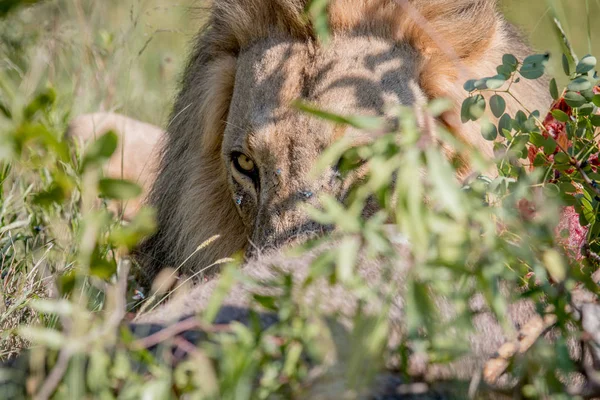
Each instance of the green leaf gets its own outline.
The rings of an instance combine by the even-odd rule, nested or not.
[[[453,102],[448,99],[444,98],[439,98],[431,101],[428,105],[428,109],[430,113],[433,117],[437,117],[447,111],[451,110],[453,106]]]
[[[564,152],[560,152],[556,154],[554,158],[555,162],[559,164],[569,164],[570,162],[570,157],[566,154]]]
[[[360,249],[360,242],[358,238],[349,236],[343,239],[338,248],[339,250],[337,256],[336,271],[338,279],[342,282],[350,282],[354,275],[354,271],[358,254],[358,250]]]
[[[592,224],[596,222],[597,216],[593,206],[589,200],[584,198],[581,202],[583,209],[583,213],[579,216],[581,217],[582,215],[587,223],[581,225],[585,226],[584,225]]]
[[[107,198],[121,200],[129,200],[138,197],[142,192],[141,187],[131,181],[111,178],[104,178],[99,181],[99,190],[102,195]]]
[[[527,134],[521,134],[519,135],[514,137],[513,142],[512,140],[511,152],[521,157],[526,156],[526,145],[528,144],[529,140],[529,135]]]
[[[548,137],[545,141],[544,146],[544,154],[546,155],[550,155],[554,153],[557,147],[557,143],[552,137]]]
[[[238,271],[238,266],[234,265],[229,265],[222,270],[218,279],[214,290],[203,313],[202,318],[205,323],[212,323],[218,314],[224,301],[230,292],[231,289],[237,281],[239,279],[237,275]]]
[[[1,98],[0,99],[0,113],[6,117],[8,119],[12,119],[12,113],[9,108],[8,105],[5,104]]]
[[[592,102],[598,107],[600,107],[600,94],[598,94],[594,96]]]
[[[103,388],[110,387],[111,382],[108,375],[111,367],[111,358],[107,352],[103,350],[96,350],[92,351],[89,357],[89,363],[87,368],[87,382],[90,389],[95,392],[101,391]]]
[[[597,127],[600,126],[600,115],[592,115],[590,118],[590,120],[593,126]]]
[[[596,65],[597,61],[596,58],[590,55],[585,55],[580,61],[577,65],[576,68],[576,73],[581,74],[585,74],[594,69]]]
[[[480,94],[478,94],[473,96],[466,99],[463,103],[461,111],[461,118],[464,123],[470,120],[474,121],[480,118],[484,114],[486,106],[486,102],[484,97]]]
[[[524,129],[523,126],[526,122],[527,121],[527,117],[525,113],[521,110],[518,110],[513,121],[513,128],[517,131],[521,131]]]
[[[463,88],[468,92],[472,92],[474,89],[475,91],[475,84],[476,80],[472,79],[468,80],[467,80],[463,86]]]
[[[486,79],[486,87],[493,90],[498,89],[503,86],[506,82],[506,78],[504,76],[500,75],[496,75],[495,77],[489,78]]]
[[[530,143],[539,148],[544,146],[545,139],[540,133],[536,132],[532,132],[530,135]]]
[[[276,298],[272,296],[263,296],[265,295],[254,294],[253,297],[256,302],[260,305],[267,310],[276,311],[278,310]]]
[[[54,90],[50,88],[39,94],[28,104],[24,111],[24,115],[27,120],[31,120],[36,113],[47,108],[53,104],[56,100],[56,94]]]
[[[4,18],[9,12],[16,8],[20,6],[24,6],[34,4],[39,2],[43,0],[2,0],[0,3],[0,18]]]
[[[132,250],[144,238],[155,232],[156,228],[156,216],[153,208],[143,207],[127,225],[120,226],[111,232],[109,238],[110,242],[116,247],[124,247]]]
[[[586,103],[586,99],[581,95],[577,93],[572,91],[568,91],[564,96],[565,100],[569,106],[576,108]]]
[[[553,78],[550,82],[550,93],[552,97],[554,100],[558,100],[559,96],[559,94],[556,79]]]
[[[554,198],[559,196],[560,194],[560,189],[557,185],[549,183],[544,186],[544,193],[547,197],[551,197]]]
[[[487,79],[489,78],[483,78],[476,81],[475,84],[476,89],[483,90],[488,89],[487,83]]]
[[[98,167],[108,160],[114,153],[118,144],[118,137],[116,133],[112,131],[110,131],[101,136],[90,145],[85,153],[82,166],[84,170],[91,166]]]
[[[557,109],[556,109],[552,111],[552,114],[555,119],[561,122],[566,122],[570,119],[569,118],[568,114],[567,114],[561,110]]]
[[[499,118],[504,114],[506,107],[506,103],[504,99],[499,95],[493,95],[490,99],[490,107],[492,112],[495,117]]]
[[[467,212],[463,206],[464,202],[462,197],[462,193],[456,182],[452,169],[448,163],[436,149],[429,149],[426,153],[427,162],[430,172],[429,178],[430,178],[437,194],[437,199],[444,204],[446,209],[456,218],[462,220]]]
[[[514,69],[506,65],[501,65],[497,67],[496,70],[498,74],[499,75],[503,76],[505,80],[508,80],[511,76],[514,71]]]
[[[510,54],[504,54],[502,58],[502,61],[503,65],[510,68],[512,72],[516,71],[518,65],[518,61],[516,57],[514,55]]]
[[[590,87],[590,88],[585,90],[581,90],[580,93],[588,102],[592,102],[595,95],[593,88],[594,87]],[[596,85],[596,81],[592,81],[592,85],[594,86]],[[589,78],[587,79],[592,79],[590,78]]]
[[[352,126],[358,129],[369,130],[375,130],[380,129],[385,126],[382,118],[371,116],[345,116],[325,111],[308,103],[298,100],[293,103],[293,106],[304,112],[335,123]]]
[[[471,120],[470,109],[471,106],[473,102],[473,97],[467,97],[463,102],[461,108],[461,123],[465,123]]]
[[[590,103],[587,103],[578,108],[578,115],[581,116],[587,116],[591,115],[594,111],[594,105]]]
[[[527,120],[527,116],[524,111],[520,110],[519,109],[515,115],[515,119],[514,120],[520,125],[524,124]]]
[[[36,311],[47,315],[54,314],[60,316],[72,316],[74,309],[74,304],[65,299],[50,300],[48,299],[38,299],[33,301],[29,303],[29,306]]]
[[[575,79],[568,85],[568,89],[572,91],[582,91],[591,89],[593,86],[592,84],[587,77],[579,77]]]
[[[537,153],[534,159],[533,163],[534,167],[538,167],[546,165],[547,161],[547,160],[543,153]]]
[[[117,266],[115,260],[107,259],[105,254],[97,247],[92,254],[90,261],[90,274],[96,277],[103,279],[107,279],[111,278],[115,274],[117,270]]]
[[[155,378],[146,383],[140,388],[142,391],[140,398],[147,400],[156,400],[167,399],[171,398],[171,391],[172,383],[169,375],[163,374],[159,378]]]
[[[413,279],[411,279],[407,284],[406,290],[405,307],[407,334],[411,336],[417,336],[421,334],[421,330],[428,325],[428,323],[431,318],[435,318],[437,308],[430,296],[430,292],[426,285]]]
[[[512,119],[509,114],[504,114],[500,119],[498,125],[498,129],[501,135],[505,137],[504,132],[505,130],[509,132],[512,130]]]
[[[559,283],[565,280],[567,275],[567,268],[561,255],[556,249],[550,249],[545,252],[543,257],[544,265],[548,271],[553,280]]]
[[[308,6],[308,14],[312,23],[314,31],[321,42],[327,44],[330,40],[331,35],[329,25],[329,19],[327,11],[327,8],[329,4],[329,0],[312,0]]]
[[[48,207],[56,204],[60,204],[66,199],[66,194],[62,187],[56,184],[53,184],[46,190],[35,195],[32,201],[33,203],[42,207]]]
[[[572,75],[571,74],[570,69],[570,63],[568,58],[565,53],[562,56],[562,65],[564,73],[568,76]]]
[[[521,68],[519,72],[524,78],[532,80],[540,78],[544,74],[545,70],[545,65],[547,64],[549,57],[547,54],[539,54],[526,57]]]
[[[483,121],[481,124],[481,132],[483,137],[487,140],[492,141],[496,139],[497,137],[497,129],[495,125],[489,121]]]
[[[60,332],[53,329],[30,326],[21,326],[18,330],[19,335],[37,345],[44,345],[52,349],[59,350],[67,343],[66,337]]]

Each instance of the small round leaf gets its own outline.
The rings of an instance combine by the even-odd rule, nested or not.
[[[566,122],[569,120],[569,116],[563,111],[558,109],[556,109],[552,111],[552,114],[555,119],[561,122]]]
[[[483,137],[487,140],[492,141],[496,139],[497,137],[497,129],[495,125],[489,121],[485,121],[481,123],[481,132]]]
[[[568,164],[570,160],[569,156],[565,153],[563,152],[559,152],[555,155],[554,159],[557,164]]]
[[[572,91],[582,91],[590,89],[593,87],[592,83],[585,77],[579,77],[575,79],[568,85],[568,89]]]
[[[583,57],[577,65],[576,69],[576,73],[581,74],[585,74],[594,69],[596,65],[597,61],[596,58],[590,55],[585,55],[587,56]]]
[[[514,55],[510,54],[504,54],[502,58],[502,62],[504,66],[510,67],[513,73],[516,69],[518,64],[518,60],[517,59]]]
[[[569,106],[574,107],[579,107],[586,103],[586,99],[581,95],[577,92],[569,91],[564,96],[565,100]]]
[[[484,114],[486,107],[486,103],[485,98],[481,95],[479,94],[475,96],[474,95],[472,103],[469,110],[471,116],[473,120],[477,120],[478,119]]]
[[[504,114],[500,119],[498,124],[498,128],[499,132],[502,136],[504,136],[504,132],[505,130],[509,132],[511,132],[512,128],[512,119],[508,114]]]
[[[487,88],[491,89],[493,90],[498,89],[503,86],[506,82],[506,78],[504,76],[500,75],[496,75],[496,76],[489,78],[487,78],[486,82]]]
[[[476,80],[472,79],[466,81],[463,87],[467,92],[472,92],[474,89],[475,91],[475,84]]]
[[[492,111],[492,112],[496,118],[500,118],[504,113],[506,108],[506,103],[504,99],[499,95],[495,95],[490,98],[490,107]]]

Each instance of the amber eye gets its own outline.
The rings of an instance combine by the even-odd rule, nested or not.
[[[234,152],[231,156],[233,164],[238,171],[242,174],[247,176],[255,181],[258,177],[255,163],[251,158],[244,154],[239,152]]]
[[[239,154],[236,158],[237,163],[239,167],[239,168],[246,172],[250,172],[255,169],[254,168],[254,163],[250,158],[243,154]]]

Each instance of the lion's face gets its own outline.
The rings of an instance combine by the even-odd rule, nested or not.
[[[461,141],[492,157],[494,144],[483,139],[478,124],[460,124],[460,106],[466,95],[462,85],[468,78],[497,75],[496,68],[504,53],[516,54],[521,59],[528,51],[496,12],[494,0],[409,0],[405,2],[384,0],[332,0],[328,2],[329,26],[332,38],[328,47],[319,43],[306,16],[307,0],[216,0],[211,3],[211,17],[199,37],[185,73],[169,125],[160,167],[150,198],[158,213],[158,232],[141,246],[140,257],[149,280],[163,266],[181,266],[184,271],[195,274],[206,270],[217,261],[244,249],[259,249],[280,245],[301,234],[318,232],[324,229],[310,222],[302,206],[306,203],[316,204],[320,192],[343,199],[349,187],[362,173],[341,180],[335,164],[319,175],[312,174],[315,163],[326,147],[343,136],[357,145],[370,140],[369,134],[321,120],[302,113],[293,106],[294,101],[303,100],[326,111],[347,115],[387,115],[389,108],[399,104],[418,108],[428,99],[443,97],[453,100],[454,107],[437,118]],[[532,81],[522,81],[510,90],[517,98],[540,110],[548,101],[548,89]],[[470,174],[468,155],[447,149],[447,156],[461,160],[460,178]],[[507,113],[514,114],[518,108],[517,102],[508,100]],[[210,246],[199,246],[219,234],[220,239],[212,241]]]
[[[251,244],[250,249],[278,245],[301,233],[309,233],[323,228],[310,222],[302,208],[302,203],[315,203],[318,193],[325,192],[341,199],[345,196],[352,179],[343,180],[335,165],[331,165],[325,172],[315,176],[313,168],[324,149],[343,136],[359,146],[370,139],[365,132],[327,122],[301,112],[292,105],[295,100],[302,99],[323,109],[344,115],[350,114],[383,116],[394,105],[413,105],[423,103],[425,97],[418,87],[416,59],[413,51],[385,40],[361,37],[346,37],[334,40],[330,46],[317,48],[309,42],[271,39],[257,42],[238,56],[234,88],[222,145],[222,159],[226,167],[232,201],[249,233]]]

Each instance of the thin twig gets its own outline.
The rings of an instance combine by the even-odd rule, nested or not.
[[[537,340],[541,336],[556,323],[556,316],[551,313],[543,317],[536,316],[531,319],[520,329],[516,340],[505,343],[497,350],[497,356],[492,358],[486,362],[483,371],[483,379],[489,385],[495,385],[500,377],[502,376],[510,364],[511,360],[518,354],[524,354]]]
[[[193,317],[183,320],[160,331],[131,343],[131,349],[136,350],[146,349],[159,344],[184,332],[196,329],[199,329],[205,332],[215,333],[224,332],[229,332],[231,329],[229,325],[225,324],[208,325],[203,323],[196,317]]]
[[[47,400],[55,391],[67,370],[72,355],[72,351],[71,347],[63,347],[59,354],[57,362],[37,393],[34,397],[35,400]]]

